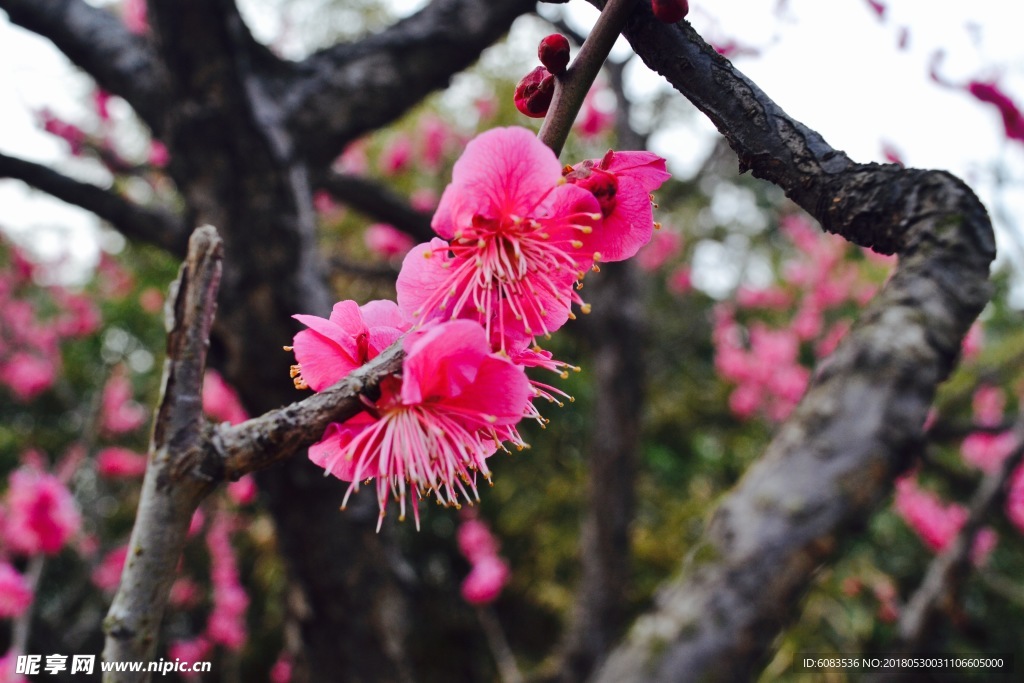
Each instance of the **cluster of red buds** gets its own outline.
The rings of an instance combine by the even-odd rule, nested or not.
[[[676,23],[684,18],[689,11],[688,0],[652,0],[652,10],[655,17],[661,21],[667,23]]]
[[[514,97],[515,105],[520,112],[531,118],[542,118],[546,115],[554,93],[554,77],[565,72],[570,59],[570,50],[567,38],[560,34],[552,34],[539,41],[538,56],[542,65],[535,68],[516,85]]]

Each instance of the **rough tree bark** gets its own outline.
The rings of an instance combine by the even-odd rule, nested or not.
[[[640,57],[710,118],[737,153],[742,169],[775,183],[830,231],[883,253],[899,253],[900,262],[891,280],[863,314],[835,353],[819,369],[795,414],[781,427],[765,453],[717,509],[702,540],[685,564],[682,577],[664,586],[652,611],[640,618],[594,679],[601,682],[716,680],[747,680],[766,657],[771,643],[794,614],[815,570],[831,555],[840,536],[862,526],[922,438],[922,427],[936,388],[955,364],[964,334],[989,298],[988,269],[995,252],[991,223],[983,206],[965,184],[947,173],[856,163],[830,146],[818,134],[786,115],[770,98],[702,40],[686,22],[669,26],[653,20],[648,3],[638,2],[623,33]]]

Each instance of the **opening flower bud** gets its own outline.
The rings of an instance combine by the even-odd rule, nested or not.
[[[538,49],[538,56],[542,65],[552,74],[558,75],[564,73],[570,60],[570,46],[566,37],[556,33],[547,36],[541,40]]]
[[[656,18],[665,23],[675,23],[683,19],[689,11],[688,0],[652,0],[652,11]]]
[[[525,115],[532,118],[542,118],[546,115],[553,96],[554,86],[554,77],[545,67],[539,66],[526,75],[517,85],[515,89],[514,100],[516,108]]]

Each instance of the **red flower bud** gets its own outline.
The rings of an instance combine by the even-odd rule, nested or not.
[[[570,46],[566,37],[556,33],[547,36],[541,40],[538,49],[538,55],[541,63],[552,74],[560,74],[565,71],[570,59]]]
[[[546,114],[552,99],[554,88],[554,77],[544,66],[538,66],[525,76],[517,85],[515,89],[514,99],[516,108],[525,115],[532,118],[543,118]]]
[[[665,23],[676,23],[686,16],[689,9],[688,4],[688,0],[652,0],[652,10],[656,18]]]

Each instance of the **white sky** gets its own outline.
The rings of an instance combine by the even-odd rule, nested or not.
[[[738,58],[736,64],[787,111],[859,161],[882,160],[881,147],[884,140],[900,151],[909,166],[949,169],[969,182],[992,210],[1000,202],[1024,229],[1024,145],[1005,141],[1000,118],[994,107],[980,104],[961,91],[939,87],[928,79],[929,62],[939,48],[946,52],[940,73],[959,84],[973,78],[996,78],[1019,105],[1024,106],[1024,2],[1010,0],[887,0],[886,21],[879,21],[865,0],[789,0],[782,16],[775,12],[778,0],[691,0],[691,21],[706,37],[720,42],[730,38],[761,49],[761,56]],[[68,121],[88,120],[91,85],[46,42],[13,26],[0,14],[0,151],[47,163],[67,159],[63,144],[35,128],[30,111],[47,106]],[[0,227],[24,238],[31,235],[34,246],[52,257],[65,250],[80,257],[95,250],[95,220],[83,212],[26,190],[20,182],[0,180]],[[703,123],[659,138],[677,173],[693,165],[712,134],[709,123]],[[592,22],[597,12],[582,0],[574,0],[565,6],[583,23]],[[60,169],[93,182],[106,182],[101,174],[64,162]],[[633,87],[640,93],[657,86],[658,81],[638,67]],[[992,179],[998,164],[1009,177],[999,191]],[[903,26],[910,33],[907,48],[901,51],[896,44]],[[1002,251],[1012,251],[1005,224],[1000,226]],[[423,0],[396,0],[406,11],[423,4]]]

